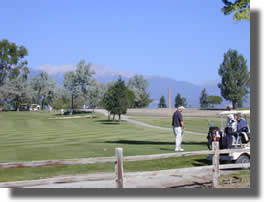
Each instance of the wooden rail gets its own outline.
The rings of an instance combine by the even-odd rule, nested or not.
[[[213,187],[218,187],[218,179],[220,175],[220,169],[241,168],[249,168],[251,163],[241,164],[233,164],[219,165],[220,154],[231,154],[235,152],[249,152],[249,149],[230,149],[220,150],[219,147],[218,142],[213,142],[213,150],[186,152],[173,153],[161,154],[147,155],[133,156],[129,156],[123,157],[123,148],[115,148],[115,157],[109,157],[87,158],[78,159],[58,160],[39,161],[25,162],[18,162],[4,163],[0,163],[0,168],[18,168],[33,167],[50,166],[65,165],[86,164],[90,164],[111,162],[115,163],[115,167],[116,183],[118,188],[124,188],[124,182],[123,178],[124,174],[123,163],[125,161],[129,162],[134,161],[139,161],[160,159],[167,158],[187,156],[200,155],[206,155],[211,154],[213,157],[212,161],[213,165],[211,166],[213,172],[212,177]]]

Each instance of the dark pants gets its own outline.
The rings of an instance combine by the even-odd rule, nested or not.
[[[227,149],[231,149],[232,148],[233,136],[232,138],[233,134],[231,133],[227,133],[226,136],[226,141]]]

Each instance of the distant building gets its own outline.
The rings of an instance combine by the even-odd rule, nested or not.
[[[39,111],[40,109],[40,105],[36,104],[23,104],[20,106],[20,110],[23,111]]]

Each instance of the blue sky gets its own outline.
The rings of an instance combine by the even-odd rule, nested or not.
[[[198,84],[203,81],[217,79],[219,65],[223,59],[223,54],[229,49],[237,49],[239,53],[243,54],[250,65],[250,25],[247,21],[235,23],[231,16],[224,16],[221,10],[223,4],[221,0],[205,0],[201,1],[195,0],[184,1],[178,0],[83,0],[59,0],[53,1],[49,0],[41,1],[25,0],[23,1],[2,1],[0,9],[1,24],[0,29],[0,40],[7,39],[20,45],[24,45],[29,51],[28,61],[30,67],[36,67],[45,64],[59,65],[66,64],[76,64],[81,59],[97,64],[103,64],[116,69],[125,70],[142,74],[147,74],[167,76],[180,81],[187,81]]]

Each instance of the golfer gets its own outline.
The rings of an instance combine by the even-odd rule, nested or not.
[[[181,146],[183,135],[184,124],[181,112],[183,111],[184,107],[182,106],[178,106],[177,110],[174,113],[172,119],[172,124],[173,130],[175,137],[175,144],[176,146],[175,151],[183,151],[185,150],[181,148]]]

